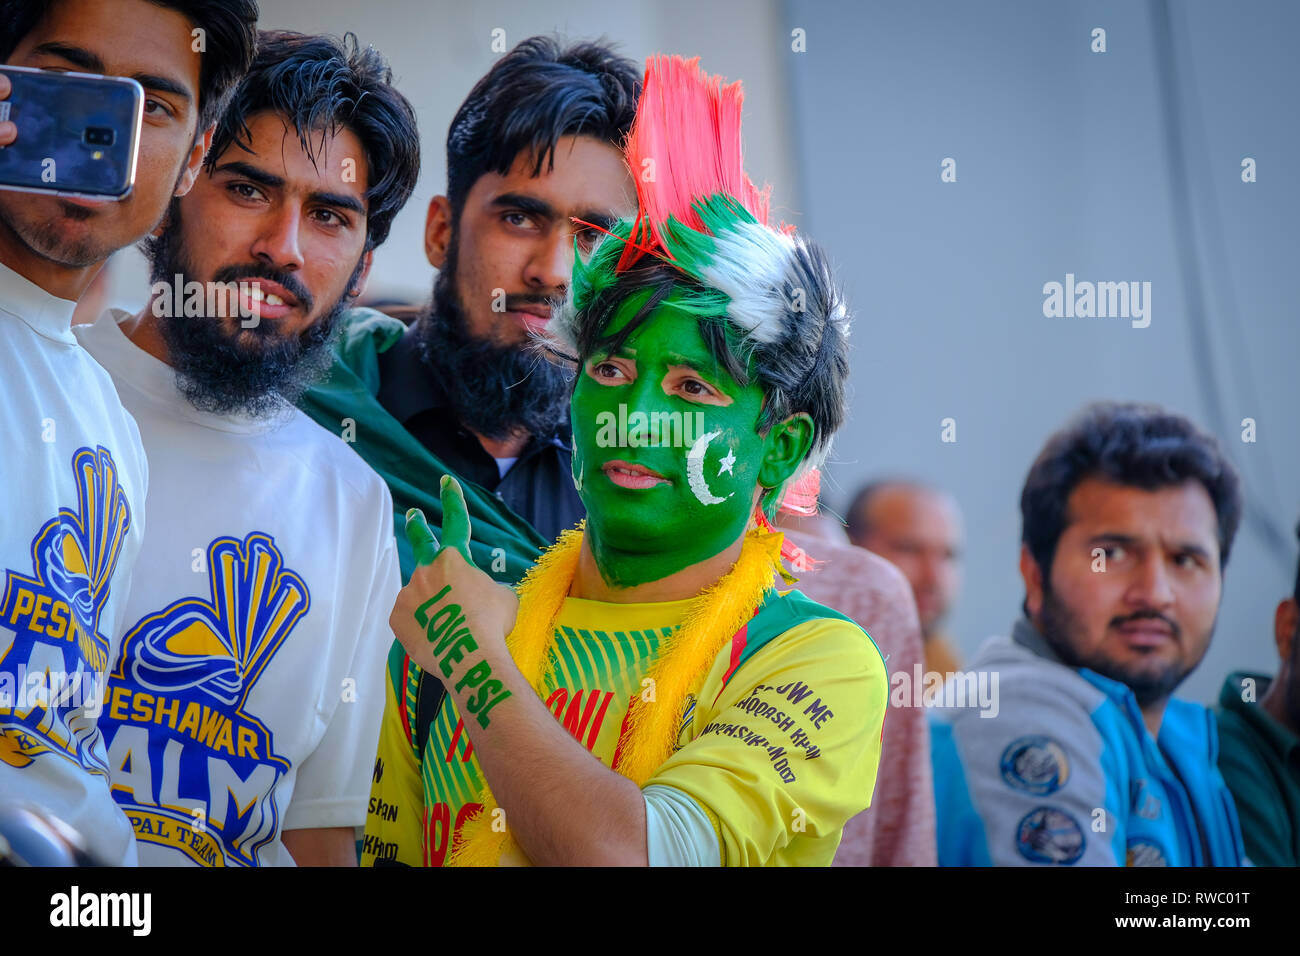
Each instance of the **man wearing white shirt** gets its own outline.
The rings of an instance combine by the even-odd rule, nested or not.
[[[382,672],[392,638],[387,619],[400,585],[389,494],[385,483],[344,443],[292,406],[324,364],[337,316],[364,286],[373,253],[414,186],[420,168],[414,115],[377,51],[326,37],[263,32],[257,57],[218,125],[204,170],[190,194],[175,202],[148,248],[154,283],[149,304],[135,317],[112,309],[77,334],[84,345],[110,372],[126,406],[137,419],[151,466],[147,531],[128,603],[128,628],[112,663],[102,719],[113,793],[135,828],[143,865],[356,865],[354,828],[363,824],[383,702]]]
[[[107,374],[79,347],[69,327],[75,303],[110,254],[146,235],[164,214],[168,200],[187,191],[198,173],[223,98],[252,58],[257,8],[253,0],[54,0],[5,0],[0,5],[0,61],[8,65],[133,77],[146,91],[134,191],[120,202],[99,202],[0,190],[0,432],[6,443],[0,458],[0,755],[0,800],[31,804],[74,828],[94,862],[129,865],[137,861],[131,826],[110,797],[107,756],[98,723],[104,674],[121,641],[127,587],[143,537],[147,466],[136,425],[124,409]],[[0,148],[23,137],[22,123],[0,122]],[[10,81],[0,75],[0,101],[10,96]],[[192,41],[198,30],[208,38],[202,51]]]

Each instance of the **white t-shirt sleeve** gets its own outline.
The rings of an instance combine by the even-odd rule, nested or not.
[[[675,788],[663,785],[649,785],[642,791],[646,804],[648,865],[652,867],[663,866],[721,866],[721,852],[716,832],[708,816],[693,799]]]
[[[388,620],[401,585],[395,541],[387,522],[381,526],[382,544],[374,559],[374,577],[361,620],[362,628],[347,675],[355,679],[355,694],[345,696],[335,710],[321,743],[299,767],[295,789],[282,829],[310,829],[336,827],[361,827],[364,823],[384,703],[384,678],[387,655],[394,638]],[[391,516],[391,505],[386,505],[386,514]]]

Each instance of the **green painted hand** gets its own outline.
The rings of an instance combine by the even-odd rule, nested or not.
[[[475,566],[469,548],[471,529],[468,511],[461,487],[454,477],[445,474],[441,479],[440,493],[443,515],[441,546],[431,530],[422,511],[416,507],[407,511],[405,531],[413,550],[417,565],[431,565],[440,553],[450,548],[458,551],[468,564]]]
[[[418,563],[409,581],[398,595],[388,622],[412,662],[427,673],[436,675],[464,709],[485,729],[489,724],[489,711],[512,694],[498,675],[509,657],[505,641],[515,623],[518,601],[513,589],[497,583],[474,565],[469,550],[471,527],[462,490],[455,478],[444,476],[439,487],[443,514],[440,545],[419,508],[409,510],[406,517],[406,533]],[[447,552],[457,552],[462,561]]]

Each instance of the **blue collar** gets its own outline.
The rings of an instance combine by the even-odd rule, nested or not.
[[[1198,762],[1204,759],[1213,764],[1217,761],[1218,751],[1217,734],[1210,711],[1202,705],[1171,697],[1166,706],[1159,733],[1159,749],[1164,755],[1193,756]],[[1153,743],[1134,695],[1127,685],[1086,668],[1072,668],[1082,677],[1105,694],[1125,715],[1145,742]],[[1026,617],[1022,616],[1013,624],[1012,639],[1038,656],[1067,667],[1043,636]]]

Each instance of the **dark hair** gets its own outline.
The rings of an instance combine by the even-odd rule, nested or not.
[[[232,144],[247,151],[251,134],[246,122],[255,114],[270,111],[292,119],[303,149],[315,160],[312,135],[349,129],[361,140],[372,180],[365,195],[368,205],[366,250],[372,249],[386,241],[392,220],[413,192],[420,166],[418,131],[414,112],[407,99],[392,86],[392,72],[383,56],[371,46],[361,50],[355,35],[348,32],[343,39],[284,31],[262,31],[257,55],[217,126],[206,161],[209,172]]]
[[[684,295],[697,315],[701,335],[716,362],[743,387],[756,380],[766,396],[758,425],[763,431],[797,413],[807,413],[815,428],[809,459],[819,465],[844,417],[849,369],[847,339],[848,311],[833,280],[826,256],[817,244],[800,239],[794,243],[788,270],[782,280],[788,287],[776,290],[789,302],[796,287],[804,297],[800,310],[782,312],[778,334],[761,336],[745,332],[727,317],[727,296],[688,277],[682,271],[654,257],[644,257],[639,264],[615,276],[614,280],[584,295],[582,307],[573,311],[572,331],[578,360],[584,361],[595,353],[615,352],[670,294]],[[633,317],[612,337],[604,333],[620,307],[631,297],[648,292],[648,296]],[[610,247],[616,254],[619,244]]]
[[[540,175],[544,165],[553,168],[557,139],[569,135],[587,135],[621,148],[633,122],[641,86],[640,71],[631,60],[616,55],[609,46],[600,42],[581,42],[564,48],[551,36],[535,36],[518,43],[477,82],[453,118],[447,137],[448,197],[454,221],[458,221],[468,193],[481,176],[491,171],[504,176],[521,153],[527,151],[534,163],[533,176]]]
[[[1242,511],[1239,475],[1212,436],[1199,430],[1191,421],[1157,406],[1133,403],[1100,402],[1087,406],[1063,428],[1051,436],[1029,470],[1021,495],[1022,539],[1045,577],[1049,575],[1057,544],[1067,524],[1066,503],[1075,486],[1090,476],[1151,491],[1195,479],[1203,485],[1216,509],[1221,569],[1225,567]]]
[[[255,52],[259,11],[256,0],[148,0],[154,5],[179,12],[203,32],[204,49],[201,55],[199,85],[199,118],[196,132],[201,133],[216,122],[233,87],[252,62]],[[51,0],[0,0],[0,62],[7,61],[22,40],[41,22],[52,6]]]

